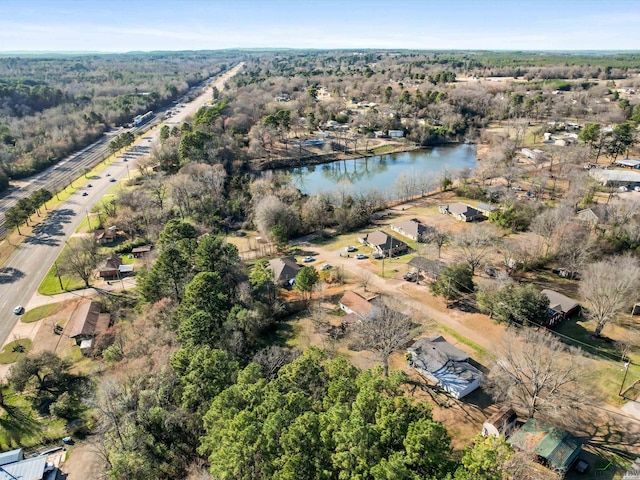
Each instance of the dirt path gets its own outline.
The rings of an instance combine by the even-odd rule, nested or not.
[[[66,480],[101,480],[107,478],[105,464],[98,451],[97,437],[91,437],[84,442],[72,448],[69,452],[69,456],[67,460],[62,466],[61,470],[68,475]]]

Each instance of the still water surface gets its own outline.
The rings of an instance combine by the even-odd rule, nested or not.
[[[353,192],[365,192],[374,189],[393,197],[394,182],[403,174],[421,177],[428,175],[438,176],[445,168],[449,171],[476,167],[476,146],[464,144],[463,145],[440,147],[372,157],[336,161],[320,165],[279,169],[290,173],[294,185],[306,194],[313,194],[335,190],[339,182],[351,183]]]

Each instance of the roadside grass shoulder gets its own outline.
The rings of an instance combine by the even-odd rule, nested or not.
[[[61,275],[59,281],[56,271],[56,266],[54,265],[49,270],[38,288],[38,293],[45,295],[54,295],[84,288],[84,281],[65,275]],[[60,280],[62,283],[62,289],[60,286]]]
[[[8,364],[16,362],[21,356],[24,356],[28,353],[32,346],[32,341],[27,338],[21,338],[23,339],[18,339],[6,344],[4,348],[0,352],[0,364]]]
[[[59,302],[40,306],[27,311],[21,317],[21,322],[26,323],[31,323],[40,320],[49,316],[55,313],[65,306],[63,302]]]

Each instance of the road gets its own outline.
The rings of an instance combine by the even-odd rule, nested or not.
[[[53,192],[60,191],[81,175],[85,170],[96,165],[110,155],[109,143],[118,135],[128,131],[136,135],[162,122],[161,117],[164,112],[171,109],[175,111],[176,107],[172,105],[155,111],[156,115],[148,122],[137,127],[113,129],[102,136],[99,140],[85,148],[71,155],[45,170],[22,180],[12,182],[13,187],[0,197],[0,239],[6,231],[5,222],[5,214],[7,210],[16,204],[19,199],[27,197],[36,190],[43,188]],[[171,122],[177,121],[175,115]],[[191,105],[192,101],[184,107]],[[202,87],[193,87],[197,89]]]
[[[43,222],[35,228],[32,234],[22,242],[0,270],[0,340],[5,343],[19,317],[13,314],[13,308],[18,305],[23,305],[28,309],[31,300],[39,285],[63,248],[66,240],[73,234],[81,222],[95,205],[115,184],[110,179],[125,179],[129,173],[129,166],[134,162],[127,159],[145,156],[155,144],[159,143],[159,127],[135,142],[126,156],[121,156],[106,167],[97,178],[86,180],[82,177],[75,181],[84,183],[59,208],[51,212]],[[176,114],[171,118],[171,122],[181,122],[193,114],[204,104],[211,100],[213,85],[222,91],[225,81],[236,73],[242,67],[241,63],[210,83],[201,95],[177,110]],[[88,195],[82,196],[85,191]]]

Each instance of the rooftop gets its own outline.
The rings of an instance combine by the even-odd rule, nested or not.
[[[590,175],[600,181],[632,182],[640,182],[640,172],[627,170],[616,170],[602,169],[598,168],[596,169],[591,169],[589,172]]]
[[[357,293],[353,291],[346,291],[340,300],[340,303],[355,313],[363,317],[364,317],[372,310],[373,306],[369,301]]]
[[[540,292],[550,300],[549,307],[551,309],[565,313],[570,311],[580,306],[576,301],[560,293],[549,289],[545,289]]]
[[[564,469],[569,468],[581,448],[581,443],[568,432],[554,428],[534,418],[531,418],[509,438],[508,442],[518,449],[528,453],[533,453],[545,459],[554,467],[560,469]]]

